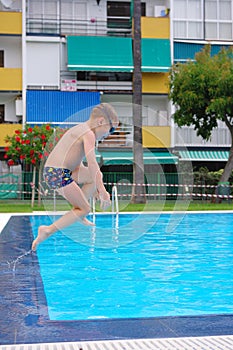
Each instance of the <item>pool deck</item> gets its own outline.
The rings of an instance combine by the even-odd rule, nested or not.
[[[215,337],[176,338],[162,339],[139,339],[104,341],[91,341],[87,342],[83,341],[79,342],[53,343],[30,344],[16,345],[15,344],[4,346],[0,346],[0,350],[233,350],[233,336],[217,336]]]
[[[162,349],[166,350],[201,349],[233,349],[233,314],[171,317],[163,317],[132,319],[114,319],[79,321],[50,321],[47,315],[47,307],[40,276],[36,254],[30,254],[25,258],[25,262],[22,267],[17,269],[15,275],[9,268],[9,256],[10,261],[30,248],[30,239],[23,245],[18,240],[18,231],[23,238],[25,228],[28,223],[28,215],[43,215],[43,213],[24,214],[20,213],[0,214],[0,271],[1,275],[0,290],[1,299],[0,308],[0,350],[96,350],[139,350]],[[25,289],[25,285],[35,286],[29,292]],[[10,247],[6,251],[5,243]],[[23,272],[27,268],[27,277]]]

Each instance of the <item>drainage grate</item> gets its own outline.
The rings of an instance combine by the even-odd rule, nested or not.
[[[123,340],[99,341],[77,342],[36,344],[25,344],[0,346],[0,350],[233,350],[233,336],[221,336],[201,337],[179,338],[153,339],[145,339]]]

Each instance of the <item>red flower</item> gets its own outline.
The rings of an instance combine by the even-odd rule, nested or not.
[[[25,142],[26,144],[30,144],[30,140],[27,139]]]
[[[7,159],[8,157],[8,155],[6,153],[4,156],[4,159]]]
[[[36,159],[34,157],[32,160],[31,158],[31,163],[34,164],[36,164]]]
[[[21,150],[21,148],[20,147],[16,147],[16,149],[19,153]]]
[[[46,130],[50,131],[48,130],[50,130],[50,126],[48,124],[46,127]]]
[[[34,150],[30,150],[29,154],[30,152],[30,156],[32,156],[34,154]]]
[[[41,155],[40,153],[38,156],[39,159],[42,159],[43,157],[42,153]]]
[[[43,133],[41,136],[42,141],[43,140],[47,139],[46,138],[46,137]]]
[[[15,133],[19,135],[21,132],[20,130],[15,130]]]
[[[21,142],[21,138],[17,136],[15,138],[16,142]]]
[[[14,161],[11,159],[9,160],[8,161],[8,166],[10,166],[14,165]]]
[[[48,152],[44,152],[44,156],[47,157],[48,157],[49,153]]]
[[[5,147],[4,149],[7,153],[9,151],[9,147]]]
[[[26,156],[24,155],[20,155],[20,159],[22,160],[26,158]]]
[[[28,129],[29,134],[30,133],[34,130],[30,127]]]

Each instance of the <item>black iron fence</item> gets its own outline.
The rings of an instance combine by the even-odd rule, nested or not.
[[[81,19],[76,20],[72,19],[64,19],[48,18],[35,17],[31,18],[27,18],[26,31],[28,35],[33,34],[42,34],[62,36],[65,35],[81,35],[110,36],[118,36],[131,37],[131,33],[132,31],[131,26],[130,17],[126,18],[117,18],[112,17],[105,20],[94,18],[90,18],[89,20]]]

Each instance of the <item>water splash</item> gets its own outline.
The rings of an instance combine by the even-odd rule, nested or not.
[[[16,267],[17,263],[21,260],[26,256],[32,253],[33,252],[31,249],[25,253],[21,255],[15,259],[9,262],[8,260],[7,263],[10,269],[12,267],[13,274],[16,270]]]

